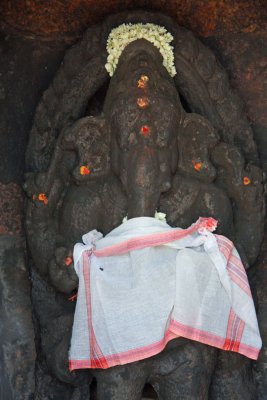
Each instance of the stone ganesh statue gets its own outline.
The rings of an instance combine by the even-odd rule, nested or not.
[[[238,248],[246,266],[253,263],[258,254],[263,230],[262,222],[264,213],[261,170],[251,163],[247,165],[243,153],[256,155],[252,139],[247,139],[247,147],[239,140],[239,147],[235,147],[234,141],[220,132],[215,113],[210,119],[208,110],[201,113],[201,107],[195,107],[199,113],[192,113],[190,86],[185,77],[186,71],[182,64],[180,73],[176,81],[172,79],[164,66],[161,54],[152,44],[142,38],[129,44],[121,55],[115,74],[111,79],[106,93],[102,112],[94,116],[84,116],[90,90],[95,93],[107,80],[101,53],[90,60],[93,70],[89,71],[95,78],[94,88],[91,80],[84,79],[84,86],[80,93],[83,104],[75,114],[75,98],[79,98],[79,90],[69,90],[54,120],[54,132],[50,127],[40,134],[40,126],[45,122],[37,119],[34,126],[28,151],[29,172],[27,176],[26,187],[29,198],[27,209],[27,224],[28,240],[37,280],[46,282],[55,289],[43,289],[38,300],[39,283],[35,285],[36,301],[35,310],[38,316],[42,352],[49,369],[58,379],[78,386],[89,379],[90,374],[77,372],[73,373],[68,372],[67,361],[73,315],[73,304],[66,299],[77,290],[78,283],[71,259],[73,246],[88,230],[97,229],[106,234],[122,222],[123,217],[153,216],[156,210],[165,211],[169,225],[187,227],[200,216],[212,216],[219,220],[218,231],[232,239]],[[162,353],[149,359],[103,371],[91,371],[97,378],[99,399],[139,399],[145,383],[150,382],[161,399],[205,399],[209,394],[215,399],[221,392],[211,381],[219,355],[217,349],[182,339],[177,339],[169,343]],[[50,88],[36,114],[45,114],[42,108],[47,101]],[[239,355],[237,361],[233,361],[234,368],[243,368]],[[252,398],[239,388],[240,395],[234,398]],[[170,25],[169,19],[153,15],[153,19],[161,18]],[[42,302],[49,296],[46,309]],[[139,13],[132,15],[133,20],[138,19]],[[178,92],[181,85],[182,104]],[[85,69],[78,77],[85,77]],[[73,87],[80,87],[79,79]],[[54,84],[55,92],[59,77]],[[72,98],[72,109],[68,104]],[[222,118],[221,125],[226,127]]]

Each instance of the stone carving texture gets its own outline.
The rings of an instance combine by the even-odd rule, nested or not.
[[[262,173],[259,167],[256,149],[251,129],[244,114],[242,104],[228,83],[227,76],[210,51],[205,47],[188,31],[177,26],[168,17],[158,14],[136,12],[111,16],[101,25],[88,29],[81,42],[69,50],[53,82],[45,93],[37,109],[27,152],[28,175],[25,187],[28,197],[26,227],[34,268],[33,299],[39,324],[40,348],[48,367],[59,380],[82,388],[96,375],[99,399],[139,399],[144,385],[149,381],[162,399],[227,398],[229,391],[238,399],[253,399],[254,388],[249,373],[249,362],[240,356],[219,352],[213,348],[179,339],[172,342],[160,355],[140,362],[103,371],[69,373],[67,369],[67,357],[74,307],[67,299],[77,288],[77,279],[72,265],[67,265],[74,243],[80,240],[83,233],[95,228],[106,233],[121,223],[123,216],[153,215],[157,208],[167,213],[169,223],[178,226],[188,226],[201,215],[216,217],[219,221],[219,231],[232,239],[238,248],[247,267],[255,261],[262,240],[264,211]],[[106,39],[112,27],[124,22],[149,22],[165,26],[174,36],[177,76],[173,81],[163,66],[160,54],[152,45],[143,40],[136,41],[125,49],[106,93],[103,106],[98,107],[98,114],[90,117],[90,102],[99,97],[109,79],[104,67],[106,59]],[[149,88],[143,92],[135,85],[143,70],[149,77]],[[136,100],[140,93],[146,93],[150,105],[144,110],[137,109]],[[80,166],[85,166],[90,170],[90,174],[80,175]],[[147,135],[142,135],[141,127],[147,125],[150,130]],[[227,390],[221,376],[227,379]]]
[[[25,243],[22,236],[14,235],[13,230],[10,235],[6,233],[0,237],[0,283],[1,301],[0,308],[1,316],[0,339],[1,344],[0,353],[0,370],[1,374],[0,393],[0,399],[16,399],[20,400],[31,399],[35,388],[35,360],[36,356],[34,344],[34,333],[32,321],[30,291],[29,277],[25,261]]]
[[[182,2],[178,0],[169,0],[166,4],[166,0],[155,0],[151,3],[146,0],[126,0],[122,3],[118,0],[88,0],[85,2],[82,0],[69,0],[67,7],[59,0],[54,0],[52,4],[46,3],[42,4],[42,8],[35,0],[27,0],[26,5],[23,1],[13,0],[7,0],[0,5],[0,12],[4,21],[10,26],[15,27],[29,34],[58,36],[63,34],[70,36],[76,35],[84,30],[89,25],[102,21],[104,17],[112,13],[124,10],[145,9],[164,12],[175,19],[178,23],[199,34],[204,37],[226,32],[246,33],[266,31],[266,9],[264,0],[244,0],[241,2],[237,0],[230,1],[216,0],[211,1],[203,0],[185,0]]]
[[[22,191],[19,185],[14,183],[4,184],[0,183],[0,213],[1,217],[0,228],[0,234],[17,235],[22,235],[22,220],[23,200]]]

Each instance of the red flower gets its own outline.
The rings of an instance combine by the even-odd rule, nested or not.
[[[70,266],[72,264],[73,260],[73,258],[69,256],[68,255],[65,259],[65,264],[66,266]]]
[[[206,218],[200,217],[199,219],[200,225],[200,229],[206,229],[211,232],[215,230],[217,228],[218,222],[217,220],[211,217],[210,218]]]
[[[149,126],[145,125],[143,126],[142,126],[140,131],[143,136],[145,136],[149,135],[150,131],[150,130]]]
[[[87,166],[80,166],[80,174],[82,175],[86,175],[90,174],[91,171],[90,170]]]

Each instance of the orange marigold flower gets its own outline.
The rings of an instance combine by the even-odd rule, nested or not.
[[[243,184],[245,185],[249,185],[251,182],[250,178],[246,176],[244,177],[243,178]]]
[[[200,171],[202,168],[202,163],[200,162],[195,162],[193,159],[192,161],[193,165],[195,170],[198,171]]]
[[[80,166],[80,174],[82,175],[86,175],[90,174],[91,171],[90,170],[87,166]]]
[[[143,89],[147,87],[147,84],[149,80],[148,76],[144,75],[141,75],[140,79],[139,79],[137,84],[138,88],[139,88]]]
[[[142,98],[138,98],[137,101],[137,105],[141,108],[145,108],[149,105],[149,101],[147,97],[140,97]]]
[[[68,255],[65,259],[65,264],[66,266],[70,266],[72,264],[73,260],[73,258],[69,256]]]
[[[39,193],[38,198],[38,200],[42,202],[46,205],[48,204],[48,199],[46,195],[44,194],[46,193]]]

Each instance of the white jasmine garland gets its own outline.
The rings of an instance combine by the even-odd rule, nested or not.
[[[119,58],[122,52],[128,44],[138,39],[146,39],[159,49],[160,52],[163,57],[163,64],[169,73],[171,77],[175,77],[176,73],[174,62],[173,46],[169,44],[173,41],[173,37],[164,27],[150,23],[145,24],[141,23],[134,24],[128,23],[130,24],[123,24],[112,30],[109,35],[107,42],[108,59],[105,67],[110,76],[113,75],[117,66]]]
[[[166,219],[166,214],[161,212],[157,212],[156,210],[154,217],[156,219],[166,223],[167,222]]]
[[[166,214],[164,213],[155,211],[154,218],[161,221],[166,223],[167,222],[166,219]],[[128,218],[128,216],[125,216],[122,221],[122,223],[123,223],[127,222]]]

